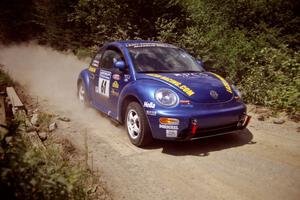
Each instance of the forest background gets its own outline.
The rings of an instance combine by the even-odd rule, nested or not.
[[[207,70],[219,73],[236,86],[242,91],[244,100],[248,103],[270,107],[276,110],[284,110],[292,114],[300,113],[300,57],[299,53],[300,35],[300,1],[296,0],[204,0],[0,0],[0,43],[9,45],[34,40],[43,45],[48,45],[59,50],[70,50],[80,57],[89,56],[93,54],[99,46],[108,41],[135,39],[157,40],[174,44],[185,49],[198,59],[203,60]]]

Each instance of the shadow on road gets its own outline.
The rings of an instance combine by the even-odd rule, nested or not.
[[[153,145],[146,149],[151,149],[162,148],[162,153],[177,156],[184,156],[188,155],[201,156],[208,156],[210,152],[223,150],[226,149],[241,146],[248,144],[256,144],[252,140],[254,135],[247,129],[243,130],[243,131],[231,134],[220,136],[202,139],[191,141],[182,142],[166,141],[155,141]]]

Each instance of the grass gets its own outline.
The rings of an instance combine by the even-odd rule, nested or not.
[[[76,150],[68,140],[60,138],[54,135],[47,139],[46,149],[39,148],[33,145],[29,139],[25,136],[19,128],[20,121],[16,120],[10,123],[6,132],[1,132],[0,141],[1,144],[0,149],[0,195],[6,199],[69,199],[73,200],[86,199],[99,199],[99,195],[104,199],[110,198],[98,183],[99,176],[86,169],[84,159],[84,155]]]
[[[37,200],[41,199],[62,200],[68,199],[72,200],[93,199],[110,199],[109,195],[99,183],[99,175],[89,170],[85,164],[85,155],[77,150],[67,139],[63,139],[57,135],[48,133],[48,139],[43,143],[46,148],[42,148],[36,145],[29,139],[31,133],[26,133],[24,129],[24,117],[19,119],[16,117],[9,121],[6,129],[0,129],[0,193],[1,199],[8,199]],[[46,113],[39,113],[38,118],[39,130],[44,131],[48,131],[49,124],[53,121],[53,115]],[[0,85],[1,91],[5,91],[5,87],[15,84],[8,75],[0,67]],[[36,134],[34,131],[32,134]]]

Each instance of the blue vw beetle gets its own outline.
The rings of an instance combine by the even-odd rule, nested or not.
[[[124,123],[131,142],[135,145],[140,147],[149,144],[153,138],[167,140],[189,140],[231,133],[246,128],[250,118],[246,113],[246,107],[242,100],[239,92],[223,78],[217,74],[205,71],[200,61],[196,60],[181,48],[165,43],[149,41],[119,41],[106,44],[100,49],[92,60],[89,67],[81,72],[77,81],[79,102],[87,106],[91,106],[104,113],[120,123]]]

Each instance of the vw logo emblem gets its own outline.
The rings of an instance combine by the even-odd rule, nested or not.
[[[214,99],[218,99],[218,93],[216,91],[212,90],[210,92],[210,96]]]

